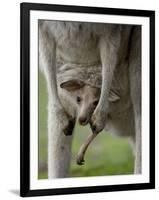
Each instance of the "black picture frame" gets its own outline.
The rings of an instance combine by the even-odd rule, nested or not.
[[[21,135],[20,144],[20,195],[23,197],[31,196],[48,195],[70,194],[83,193],[107,192],[110,191],[136,190],[143,189],[151,189],[155,188],[155,11],[143,10],[120,9],[112,8],[90,7],[63,5],[35,4],[36,3],[21,3],[20,8],[20,22],[21,28],[20,32],[21,36],[21,52],[20,57],[21,75],[20,90],[21,96],[20,119],[21,117],[20,128]],[[112,15],[135,16],[144,17],[148,17],[150,21],[150,64],[149,62],[150,68],[150,118],[149,116],[150,124],[150,142],[149,140],[150,148],[150,179],[148,183],[125,184],[119,185],[113,185],[91,186],[83,187],[61,188],[43,189],[31,190],[30,187],[30,54],[30,10],[49,11],[71,12],[84,13],[103,14]]]

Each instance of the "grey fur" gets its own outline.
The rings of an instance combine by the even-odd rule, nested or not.
[[[136,159],[135,166],[135,173],[141,173],[141,101],[141,86],[140,82],[141,78],[141,63],[140,59],[141,43],[141,30],[136,26],[105,24],[89,23],[71,22],[46,21],[39,21],[39,47],[40,69],[44,72],[47,82],[49,100],[48,107],[48,166],[49,178],[59,177],[63,177],[67,176],[70,162],[72,136],[66,136],[62,133],[69,125],[71,120],[78,117],[79,111],[72,95],[60,87],[61,82],[65,81],[64,72],[62,80],[58,77],[59,71],[59,67],[68,66],[73,66],[75,73],[79,66],[83,66],[84,74],[89,76],[88,69],[93,66],[100,66],[101,74],[102,78],[101,93],[98,104],[91,114],[90,122],[94,133],[98,133],[105,128],[113,132],[118,135],[131,137],[134,142]],[[114,98],[114,95],[116,100],[110,103],[110,98]],[[79,79],[72,74],[72,79]],[[84,84],[89,86],[89,82]],[[57,65],[62,62],[63,64]],[[96,87],[97,83],[93,86]]]

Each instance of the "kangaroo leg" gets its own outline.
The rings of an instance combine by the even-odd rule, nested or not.
[[[56,44],[53,38],[52,33],[49,33],[49,30],[46,22],[39,22],[39,64],[43,71],[47,82],[47,86],[49,98],[50,103],[51,101],[52,108],[49,109],[54,109],[54,112],[61,113],[61,118],[58,119],[60,123],[60,120],[63,124],[65,121],[65,126],[68,126],[69,123],[68,118],[62,107],[57,90],[56,70]]]
[[[49,102],[48,103],[48,177],[50,178],[63,177],[67,176],[69,167],[70,157],[70,153],[71,155],[70,149],[72,138],[71,136],[66,136],[62,133],[68,134],[68,130],[66,131],[69,125],[69,118],[63,108],[59,99],[57,90],[56,73],[56,44],[53,38],[50,34],[45,22],[39,22],[39,63],[43,71],[47,81],[48,97]]]
[[[135,167],[134,172],[138,174],[139,173],[141,173],[142,164],[141,161],[141,149],[142,145],[141,138],[141,28],[139,27],[135,27],[133,31],[132,36],[130,51],[129,66],[130,66],[129,70],[130,78],[130,92],[132,100],[134,112],[135,124],[135,149]]]
[[[112,25],[112,27],[106,31],[110,33],[104,37],[104,36],[100,39],[99,44],[100,54],[102,66],[102,85],[100,99],[98,104],[93,114],[91,123],[92,125],[92,132],[97,133],[104,129],[106,122],[108,112],[109,104],[109,95],[112,83],[114,72],[116,68],[120,64],[126,59],[128,52],[128,46],[131,27],[125,26],[124,27]]]
[[[81,147],[78,153],[76,161],[78,165],[83,165],[85,160],[84,159],[85,154],[87,149],[90,144],[94,139],[97,135],[97,134],[90,133],[90,134],[84,143]]]
[[[74,124],[71,125],[70,133],[68,133],[68,129],[66,127],[67,131],[67,135],[68,136],[64,135],[65,128],[64,130],[64,124],[60,123],[59,121],[59,117],[61,117],[61,116],[60,112],[59,115],[51,109],[48,109],[49,113],[48,118],[48,177],[49,179],[54,178],[63,178],[68,176],[70,163],[71,155],[71,150],[73,126]]]
[[[118,53],[120,44],[120,34],[121,33],[117,34],[117,38],[113,38],[116,40],[119,40],[114,46],[114,42],[111,42],[111,39],[107,37],[102,37],[100,40],[99,44],[101,61],[102,65],[102,85],[100,99],[98,104],[93,114],[91,121],[92,126],[91,126],[93,133],[97,133],[104,129],[108,112],[109,103],[108,99],[112,81],[115,68],[117,64],[118,58]]]

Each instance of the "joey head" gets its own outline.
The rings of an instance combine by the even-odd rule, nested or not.
[[[87,125],[90,121],[92,114],[97,106],[100,95],[100,88],[94,87],[90,85],[86,84],[82,81],[78,80],[74,79],[76,80],[70,80],[61,84],[60,87],[68,91],[74,100],[76,104],[76,118],[78,121],[80,125]]]

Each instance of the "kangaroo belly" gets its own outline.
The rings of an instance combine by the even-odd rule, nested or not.
[[[47,26],[51,36],[53,36],[56,42],[57,52],[57,57],[63,60],[68,62],[85,64],[92,63],[96,62],[100,60],[98,45],[99,40],[98,42],[99,36],[98,38],[99,31],[95,31],[95,30],[100,28],[99,27],[93,23],[68,22],[62,22],[50,21],[52,22],[47,22]]]
[[[68,37],[64,38],[61,39],[57,41],[57,57],[59,60],[63,60],[67,62],[85,64],[89,64],[99,62],[100,58],[99,51],[97,47],[97,42],[91,38],[91,34],[90,37],[85,38],[85,35],[79,33],[78,37],[76,38],[74,38],[74,34],[72,37],[68,35]]]
[[[64,44],[60,46],[58,46],[57,51],[57,59],[66,62],[72,63],[83,64],[87,65],[90,64],[94,64],[100,62],[99,51],[98,53],[97,48],[91,45],[90,46],[88,45],[85,47],[81,45],[81,46],[76,47],[76,45],[72,45],[69,43],[68,44]],[[66,41],[68,42],[70,41]]]

